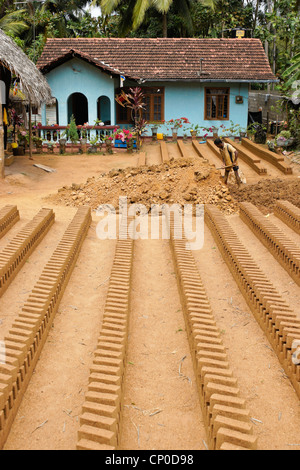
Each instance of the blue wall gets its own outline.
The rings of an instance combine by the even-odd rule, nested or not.
[[[184,117],[188,118],[191,124],[197,124],[201,127],[209,128],[213,126],[218,127],[223,124],[227,128],[231,127],[232,123],[230,121],[243,127],[247,128],[248,118],[248,93],[249,89],[248,84],[208,83],[182,83],[178,84],[168,83],[165,87],[165,120],[174,119]],[[230,88],[229,120],[221,121],[211,120],[205,120],[204,112],[205,96],[205,87],[214,88],[212,87],[223,88]],[[236,104],[236,96],[243,96],[244,100],[243,104]],[[160,127],[159,132],[165,132],[167,127]],[[206,134],[206,131],[201,130],[200,135]],[[179,134],[182,135],[182,129]]]
[[[147,86],[165,87],[165,121],[186,116],[192,124],[208,128],[214,126],[218,127],[222,124],[229,128],[232,122],[246,128],[248,119],[248,84],[220,83],[175,83],[147,83]],[[49,72],[46,77],[52,90],[52,95],[58,100],[59,118],[59,125],[68,125],[68,99],[71,94],[76,92],[84,94],[88,100],[89,124],[93,125],[97,117],[97,99],[102,96],[107,97],[110,101],[111,124],[116,125],[116,113],[115,88],[119,88],[119,80],[114,78],[82,60],[75,58]],[[230,98],[229,121],[209,121],[204,119],[205,87],[230,87]],[[109,118],[109,112],[108,107],[104,105],[102,118],[103,122]],[[244,104],[236,104],[235,100],[237,95],[244,96]],[[159,132],[168,133],[166,127],[161,126]],[[43,124],[46,124],[45,109],[43,115]],[[125,81],[124,86],[136,86]],[[207,133],[201,129],[199,135]],[[150,128],[147,135],[151,135]],[[178,135],[183,135],[181,130]],[[120,124],[121,128],[125,126]]]
[[[63,126],[68,124],[68,98],[73,93],[81,93],[85,95],[88,101],[88,110],[89,112],[88,121],[90,125],[94,125],[94,122],[97,118],[97,101],[101,96],[105,96],[109,98],[111,103],[111,121],[115,124],[115,93],[114,88],[115,84],[108,74],[102,72],[97,68],[81,60],[75,58],[49,72],[46,76],[47,80],[52,91],[52,96],[56,98],[58,102],[59,118],[59,124]],[[43,116],[43,124],[46,125],[46,115],[44,109]],[[105,116],[107,119],[107,110]]]

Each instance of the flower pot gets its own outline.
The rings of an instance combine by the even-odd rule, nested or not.
[[[172,137],[175,142],[177,139],[178,130],[179,129],[175,128],[170,129],[172,130]]]
[[[152,140],[155,141],[157,140],[157,137],[158,127],[153,127],[152,130]]]
[[[23,156],[25,155],[25,151],[24,147],[20,146],[16,147],[18,148],[13,148],[13,155],[16,156]]]
[[[193,140],[195,140],[197,137],[197,131],[191,131],[191,135]]]

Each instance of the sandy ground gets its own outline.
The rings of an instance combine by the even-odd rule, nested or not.
[[[135,245],[128,361],[125,383],[123,431],[121,442],[121,449],[205,449],[205,434],[184,325],[184,320],[168,241],[156,240],[138,240]],[[93,221],[61,303],[51,331],[25,395],[5,446],[5,450],[72,450],[76,447],[80,413],[88,381],[89,369],[101,326],[103,311],[116,241],[100,241],[96,235],[97,216],[93,211]],[[209,231],[206,227],[204,248],[195,253],[195,258],[227,350],[242,396],[246,398],[253,420],[254,431],[259,437],[259,448],[265,450],[285,449],[294,450],[299,449],[300,407],[295,392],[283,374],[281,366],[256,322],[222,258]],[[76,212],[75,208],[51,204],[45,197],[56,192],[61,186],[84,182],[89,178],[117,167],[122,168],[137,165],[137,156],[119,152],[113,155],[36,156],[34,162],[19,156],[13,165],[6,169],[7,178],[0,184],[0,205],[17,204],[22,218],[0,242],[0,249],[43,207],[54,207],[56,222],[0,300],[0,340],[4,337],[72,218]],[[299,288],[240,219],[235,215],[228,218],[253,256],[296,312],[300,301]],[[56,173],[47,173],[40,169],[33,167],[33,163],[41,163],[56,169]],[[284,227],[287,233],[299,244],[300,238],[292,230]],[[155,161],[154,145],[148,153],[149,161]],[[272,216],[275,223],[282,228],[282,222]],[[246,176],[250,178],[252,172],[245,167]]]

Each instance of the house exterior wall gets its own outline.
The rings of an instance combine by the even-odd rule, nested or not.
[[[219,127],[223,124],[227,128],[232,127],[232,123],[246,129],[248,122],[248,111],[249,85],[246,83],[218,83],[214,82],[212,83],[204,82],[200,83],[184,82],[169,83],[153,82],[147,82],[146,87],[164,88],[164,108],[165,112],[164,117],[165,121],[169,121],[176,118],[186,117],[192,125],[197,125],[201,128],[211,128],[212,126]],[[205,120],[205,88],[230,88],[229,116],[229,120]],[[170,135],[171,133],[170,128],[165,125],[159,127],[159,132]],[[237,104],[236,102],[236,96],[243,96],[243,104]],[[183,128],[178,131],[179,136],[183,136]],[[208,132],[201,129],[199,135],[203,135]],[[136,86],[132,84],[128,85],[126,81],[123,87]],[[129,127],[127,126],[116,122],[122,127]],[[209,131],[208,135],[213,135]],[[183,127],[192,127],[187,125]]]
[[[97,99],[104,95],[110,99],[111,107],[111,122],[115,124],[115,101],[114,80],[107,74],[95,67],[81,60],[75,58],[57,67],[46,75],[47,80],[52,91],[52,96],[56,98],[58,102],[59,125],[64,126],[68,124],[68,99],[72,93],[82,93],[87,98],[88,104],[88,121],[91,126],[97,118]],[[46,109],[44,106],[43,113],[43,117],[42,121],[43,125],[47,125]]]
[[[249,89],[248,84],[230,83],[207,83],[177,82],[161,83],[147,82],[146,86],[164,87],[165,105],[165,121],[182,117],[187,117],[192,124],[207,128],[214,126],[218,127],[223,124],[227,128],[231,126],[231,122],[246,128],[248,120],[248,105]],[[116,117],[115,89],[120,86],[118,78],[111,79],[109,75],[82,60],[75,58],[57,67],[46,75],[49,84],[52,90],[52,96],[56,98],[58,102],[59,125],[63,126],[68,124],[68,97],[74,93],[82,93],[88,100],[88,121],[91,126],[97,118],[97,100],[101,97],[106,97],[110,99],[111,125],[117,124]],[[229,119],[223,121],[205,120],[205,87],[230,88]],[[244,104],[236,104],[236,96],[244,96]],[[43,114],[43,125],[47,124],[46,112],[44,107]],[[170,134],[165,125],[158,131]],[[123,87],[138,85],[125,82]],[[107,118],[107,106],[105,106],[105,113]],[[201,131],[199,135],[203,135],[206,131]],[[178,135],[182,135],[181,129]],[[127,127],[121,124],[120,127]],[[149,130],[148,135],[152,134]]]
[[[165,121],[182,117],[188,118],[191,124],[205,128],[209,128],[213,126],[218,127],[223,124],[228,129],[231,125],[231,120],[235,125],[237,124],[244,128],[247,128],[248,118],[248,101],[249,89],[248,84],[230,83],[179,83],[169,83],[165,85]],[[230,88],[229,120],[205,120],[205,87],[212,88]],[[236,104],[236,96],[244,96],[243,104]],[[161,127],[159,132],[165,132],[167,127]],[[158,84],[149,84],[149,86],[162,86]],[[182,129],[178,134],[182,136]]]

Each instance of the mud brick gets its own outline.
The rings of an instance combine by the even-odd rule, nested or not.
[[[13,383],[13,377],[9,374],[0,372],[0,383],[4,384],[9,386],[10,390],[11,390]]]
[[[212,352],[208,350],[204,350],[202,349],[197,351],[197,358],[200,359],[210,359],[215,360],[220,362],[221,361],[227,362],[228,360],[227,354],[223,353]]]
[[[85,396],[86,401],[89,401],[97,403],[114,407],[118,407],[120,402],[120,397],[118,394],[108,393],[104,393],[93,390],[88,390],[88,391]]]
[[[112,338],[112,340],[117,342],[122,343],[125,341],[126,341],[126,335],[125,333],[114,330],[113,330],[106,328],[104,330],[104,327],[101,331],[102,336],[108,338]]]
[[[128,327],[128,316],[126,315],[119,316],[114,314],[106,313],[103,318],[103,324],[106,324],[111,325],[112,328],[117,330],[120,329],[125,332],[127,331]]]
[[[228,406],[223,405],[215,404],[212,410],[212,421],[213,423],[217,416],[222,416],[241,421],[248,423],[249,423],[250,419],[250,411],[246,409],[239,408]]]
[[[115,447],[102,444],[86,439],[82,439],[77,443],[76,448],[76,450],[87,451],[106,451],[108,452],[113,451],[116,449]]]
[[[101,349],[97,349],[94,353],[95,359],[97,359],[100,355],[100,357],[109,358],[119,359],[123,359],[123,352],[121,351],[116,351]]]
[[[110,302],[105,305],[105,313],[121,313],[126,314],[128,311],[128,305],[121,306],[120,304]]]
[[[214,318],[212,314],[208,312],[197,313],[193,311],[187,316],[188,319],[192,326],[193,325],[196,329],[197,325],[199,325],[203,324],[204,325],[208,325],[216,327],[216,323]]]
[[[91,391],[95,391],[100,393],[116,395],[120,397],[121,395],[121,386],[119,385],[107,384],[99,382],[90,382],[88,386],[88,390]]]
[[[126,338],[124,337],[122,338],[114,336],[109,336],[101,332],[101,334],[99,338],[99,342],[101,341],[102,342],[108,344],[110,343],[112,348],[116,345],[118,345],[121,347],[125,347],[127,342]],[[99,347],[99,343],[98,344]]]
[[[203,382],[205,389],[209,383],[222,385],[228,387],[236,387],[237,385],[237,379],[232,377],[227,377],[213,374],[209,373],[211,374],[205,374]]]
[[[106,338],[101,335],[100,336],[97,344],[97,348],[103,350],[110,352],[110,351],[118,353],[123,354],[125,350],[125,343],[121,343],[112,341],[107,341],[104,339]]]
[[[229,363],[225,361],[219,360],[203,357],[201,355],[200,359],[198,356],[197,361],[198,374],[201,374],[201,369],[204,367],[214,367],[220,369],[228,369],[229,367]]]
[[[100,444],[105,444],[111,446],[116,446],[117,442],[116,435],[114,432],[103,429],[98,428],[93,426],[84,425],[82,426],[81,426],[78,432],[78,436],[79,440],[83,439],[87,439],[93,441],[94,441]]]
[[[211,343],[199,343],[197,342],[196,344],[197,350],[202,351],[217,353],[223,355],[225,356],[223,357],[227,357],[225,349],[223,345],[218,345]]]
[[[201,335],[198,333],[195,337],[195,341],[197,345],[202,344],[206,344],[221,345],[223,344],[218,334],[215,334],[211,333],[204,336],[205,332],[203,330],[203,335]]]
[[[111,330],[112,332],[121,333],[126,333],[127,327],[126,322],[119,323],[115,322],[109,322],[106,317],[104,322],[103,323],[103,330]]]
[[[233,371],[230,369],[224,369],[213,367],[208,367],[204,366],[201,370],[201,376],[203,379],[204,381],[204,377],[207,375],[211,375],[221,377],[229,377],[229,378],[233,377]]]
[[[219,450],[224,442],[229,443],[240,447],[244,447],[250,450],[257,450],[257,442],[258,440],[256,436],[254,436],[229,429],[225,428],[219,428],[218,432],[216,436],[216,450]]]
[[[114,432],[116,431],[117,423],[116,419],[114,418],[107,417],[98,415],[93,413],[83,413],[80,418],[80,425],[86,425],[91,426],[102,429],[106,429],[106,430]]]
[[[236,431],[245,434],[253,435],[253,426],[248,422],[241,421],[237,419],[231,418],[225,416],[219,415],[218,415],[212,420],[213,422],[212,431],[213,437],[214,439],[217,435],[218,431],[220,428],[224,428]]]
[[[11,376],[13,381],[15,382],[17,380],[18,370],[19,370],[17,366],[13,366],[9,364],[1,364],[0,362],[0,374],[3,374]]]
[[[246,408],[246,404],[245,399],[230,395],[225,395],[216,393],[210,396],[210,412],[212,412],[214,408],[215,405],[220,405],[232,407],[240,409],[244,409]]]
[[[92,372],[89,377],[89,381],[90,383],[95,382],[99,382],[103,384],[110,385],[119,386],[121,383],[121,376],[119,375],[115,375],[98,372]]]
[[[91,371],[91,373],[98,373],[102,374],[120,376],[121,371],[119,367],[108,366],[104,365],[99,365],[93,364],[90,369]]]
[[[203,324],[201,324],[201,325],[193,328],[193,335],[195,340],[199,334],[203,334],[203,331],[206,331],[208,336],[211,333],[215,333],[219,334],[219,331],[217,327]]]
[[[221,446],[219,450],[222,451],[248,451],[249,449],[238,446],[227,442],[224,442]],[[91,450],[93,450],[92,448]]]
[[[120,359],[110,358],[108,357],[98,356],[94,358],[93,363],[95,365],[101,365],[115,367],[121,368],[120,369],[121,372],[123,369],[123,361]]]
[[[210,382],[209,381],[205,387],[205,393],[206,399],[210,399],[211,395],[217,394],[228,395],[234,397],[238,397],[240,393],[239,389],[238,388]]]

